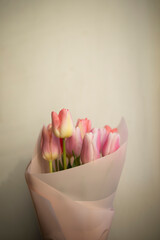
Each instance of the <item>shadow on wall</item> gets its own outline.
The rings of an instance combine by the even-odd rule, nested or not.
[[[29,161],[25,159],[21,159],[15,168],[13,172],[11,172],[7,181],[1,184],[0,189],[0,213],[0,239],[7,240],[32,240],[30,239],[38,240],[42,239],[35,211],[32,202],[26,181],[25,180],[25,170],[27,165]]]

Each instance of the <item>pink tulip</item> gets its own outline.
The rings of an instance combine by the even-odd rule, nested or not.
[[[58,138],[53,134],[51,124],[46,128],[44,125],[43,128],[42,132],[41,143],[42,155],[45,160],[52,161],[60,157],[61,153],[60,143],[59,138]]]
[[[117,128],[113,128],[113,130],[110,126],[106,125],[103,127],[106,129],[107,133],[113,132],[111,133],[118,132]]]
[[[73,135],[69,138],[66,139],[66,148],[67,156],[69,157],[73,156],[73,151],[76,157],[80,156],[81,151],[82,147],[82,139],[81,132],[79,127],[76,127],[73,132]]]
[[[99,151],[102,152],[102,149],[104,144],[108,137],[108,134],[105,128],[94,128],[90,131],[94,134],[96,133],[100,135],[100,144]]]
[[[86,118],[84,119],[78,119],[77,121],[76,128],[78,126],[80,128],[82,139],[84,138],[85,133],[90,132],[91,128],[91,121]]]
[[[58,116],[56,112],[52,112],[51,117],[52,115],[52,128],[55,135],[59,138],[67,138],[72,136],[74,125],[73,127],[73,123],[71,115],[68,109],[62,109],[59,113],[59,115]]]
[[[118,133],[114,132],[115,133],[110,132],[108,138],[104,144],[102,151],[102,155],[104,156],[112,153],[117,150],[120,146],[120,135]]]
[[[99,132],[96,132],[94,135],[91,131],[90,133],[86,133],[84,137],[83,142],[81,154],[81,160],[84,165],[86,163],[92,161],[100,157],[100,151],[99,153],[100,143],[100,136]]]

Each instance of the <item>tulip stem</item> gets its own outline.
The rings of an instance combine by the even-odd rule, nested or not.
[[[65,142],[65,138],[63,138],[63,164],[64,170],[67,169],[66,158],[66,149]]]
[[[57,162],[58,160],[56,158],[55,163],[55,171],[58,171],[58,166]]]
[[[54,172],[53,171],[52,162],[52,160],[49,161],[49,165],[50,173]]]

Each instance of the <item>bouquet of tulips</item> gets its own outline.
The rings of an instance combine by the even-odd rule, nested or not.
[[[68,240],[94,240],[107,239],[111,224],[112,218],[114,213],[113,206],[113,201],[121,173],[125,157],[127,138],[127,127],[123,118],[118,127],[113,129],[107,125],[102,128],[91,128],[91,121],[87,119],[79,119],[74,127],[71,115],[68,109],[62,109],[59,113],[51,112],[52,123],[42,129],[36,145],[35,152],[32,160],[26,170],[26,178],[35,207],[44,238],[45,239]]]
[[[52,112],[52,124],[49,124],[47,128],[44,125],[42,132],[41,145],[43,158],[49,162],[49,166],[50,172],[56,171],[63,170],[84,164],[97,159],[103,156],[110,154],[115,151],[120,147],[120,136],[116,128],[112,129],[107,125],[103,128],[91,128],[91,121],[86,118],[84,119],[78,119],[76,127],[74,127],[71,115],[68,109],[62,109],[58,116],[56,112]],[[71,158],[75,158],[72,164],[71,162]],[[61,155],[63,160],[61,162]],[[54,161],[54,167],[52,166]]]

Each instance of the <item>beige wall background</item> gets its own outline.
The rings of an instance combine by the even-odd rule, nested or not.
[[[92,126],[99,127],[108,124],[114,127],[119,123],[121,116],[125,117],[129,131],[129,139],[127,157],[115,201],[115,215],[110,234],[109,240],[160,240],[160,234],[160,123],[160,5],[160,1],[138,0],[133,1],[127,0],[112,1],[98,0],[87,1],[15,0],[0,0],[0,239],[7,240],[11,239],[22,240],[40,239],[39,227],[33,206],[24,177],[25,169],[31,158],[36,140],[42,125],[50,123],[50,113],[53,109],[58,112],[63,107],[70,109],[75,123],[78,118],[87,117],[92,120]]]

